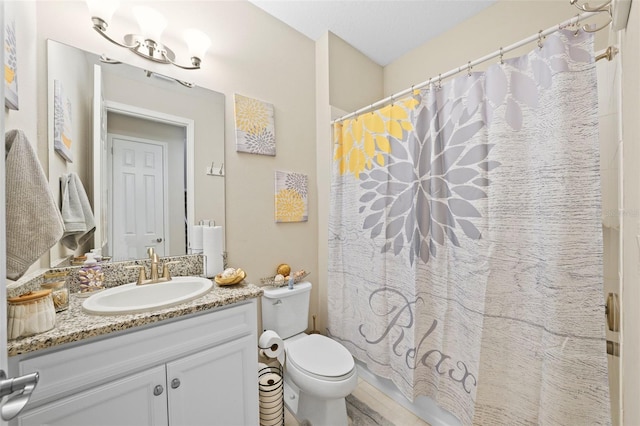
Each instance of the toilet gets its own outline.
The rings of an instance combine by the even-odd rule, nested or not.
[[[262,299],[262,321],[264,330],[274,330],[284,341],[285,352],[284,371],[284,398],[287,409],[300,421],[308,420],[313,426],[339,426],[348,424],[345,397],[357,388],[358,380],[357,372],[353,357],[346,348],[339,343],[325,336],[318,334],[305,335],[308,324],[308,315],[310,295],[312,285],[308,282],[302,282],[295,285],[293,289],[286,287],[265,287]]]

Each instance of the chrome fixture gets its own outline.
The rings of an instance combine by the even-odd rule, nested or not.
[[[0,420],[9,421],[19,414],[28,402],[39,381],[39,373],[37,372],[14,378],[7,378],[6,373],[0,369],[0,402],[5,396],[9,397],[0,408]]]
[[[167,46],[160,42],[160,37],[167,24],[166,18],[152,8],[145,6],[137,6],[132,9],[140,28],[141,34],[125,34],[122,43],[115,40],[106,33],[108,24],[120,3],[116,0],[86,0],[91,16],[93,27],[100,35],[114,44],[128,49],[140,56],[155,62],[169,64],[188,70],[199,69],[203,57],[211,42],[207,35],[196,29],[186,29],[183,35],[188,47],[192,65],[182,65],[176,62],[175,53]]]

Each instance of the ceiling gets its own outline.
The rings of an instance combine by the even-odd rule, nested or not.
[[[253,4],[315,41],[327,31],[331,31],[381,66],[385,66],[404,54],[462,22],[495,2],[495,0],[303,0],[248,0]]]

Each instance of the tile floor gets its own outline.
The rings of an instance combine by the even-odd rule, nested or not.
[[[359,378],[359,383],[353,395],[369,406],[374,408],[383,416],[397,426],[430,426],[425,422],[365,381]],[[298,426],[299,424],[289,412],[285,409],[285,426]]]

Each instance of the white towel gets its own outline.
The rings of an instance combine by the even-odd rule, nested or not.
[[[9,130],[5,135],[6,189],[6,224],[7,278],[15,280],[21,277],[31,265],[35,262],[49,249],[58,242],[63,233],[63,225],[61,216],[49,187],[45,174],[31,145],[22,131],[16,130]]]
[[[81,181],[77,174],[74,172],[60,176],[62,198],[61,209],[62,217],[64,224],[64,232],[61,242],[68,248],[74,250],[87,241],[95,230],[95,221],[89,201]]]

